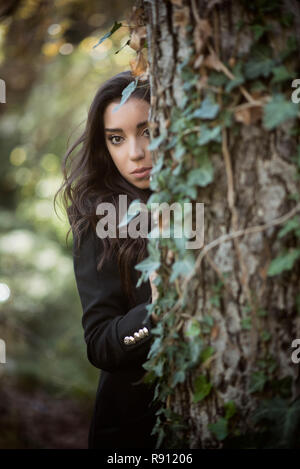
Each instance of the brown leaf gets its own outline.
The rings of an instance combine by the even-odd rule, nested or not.
[[[144,47],[145,41],[146,33],[145,35],[142,31],[142,29],[144,30],[146,29],[144,26],[143,28],[139,28],[136,30],[132,32],[130,40],[129,46],[136,51],[138,51]]]
[[[248,125],[252,124],[256,122],[262,118],[262,107],[260,106],[255,106],[247,108],[236,110],[234,113],[236,121],[243,123],[244,125]]]
[[[139,76],[143,74],[147,71],[147,62],[142,52],[140,51],[139,51],[135,59],[130,60],[130,65],[133,76]]]
[[[214,52],[210,54],[204,59],[203,64],[207,67],[215,70],[220,71],[222,67],[221,67],[222,65],[219,59],[215,53]]]
[[[131,32],[140,26],[143,26],[144,24],[143,18],[144,12],[143,8],[139,7],[138,9],[136,6],[133,6],[132,10],[132,14],[131,14],[129,19],[130,31]]]
[[[211,331],[211,339],[214,340],[218,337],[219,333],[219,327],[218,325],[214,325]]]

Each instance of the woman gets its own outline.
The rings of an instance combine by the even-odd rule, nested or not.
[[[148,149],[149,141],[148,116],[150,105],[149,82],[140,81],[128,100],[115,112],[115,108],[121,99],[123,90],[135,79],[129,70],[118,74],[105,82],[98,90],[89,111],[85,130],[78,140],[68,149],[63,162],[64,182],[58,192],[62,191],[63,201],[70,223],[73,234],[73,257],[76,282],[83,310],[82,323],[87,349],[87,357],[91,364],[101,370],[88,439],[88,448],[155,448],[156,436],[151,434],[156,418],[157,403],[153,402],[155,384],[141,381],[146,371],[142,365],[146,361],[153,337],[151,331],[155,324],[155,318],[149,315],[146,306],[156,299],[157,291],[151,280],[136,286],[140,273],[133,267],[147,256],[147,237],[117,237],[99,238],[96,224],[100,219],[96,214],[98,203],[109,202],[114,205],[118,221],[120,193],[127,196],[127,207],[135,198],[146,203],[151,193],[149,186],[150,171],[138,174],[136,170],[152,167],[151,155]],[[82,144],[72,161],[71,153]]]

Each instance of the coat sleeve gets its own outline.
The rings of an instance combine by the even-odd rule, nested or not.
[[[151,295],[146,302],[137,305],[131,309],[127,310],[118,269],[115,261],[110,260],[105,262],[100,272],[96,269],[99,258],[99,250],[102,243],[91,228],[82,237],[80,248],[75,250],[75,240],[73,232],[73,263],[76,282],[83,310],[82,323],[87,350],[87,357],[91,364],[100,369],[111,372],[126,368],[141,365],[146,361],[153,337],[150,330],[154,326],[146,308],[152,301]],[[129,336],[133,337],[136,332],[141,337],[127,340]]]

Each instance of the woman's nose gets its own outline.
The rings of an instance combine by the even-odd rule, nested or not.
[[[132,159],[140,158],[140,157],[144,156],[144,150],[140,142],[136,139],[132,139],[129,143],[129,157]]]

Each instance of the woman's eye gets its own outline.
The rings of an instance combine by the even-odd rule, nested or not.
[[[111,136],[107,138],[111,141],[112,144],[116,145],[120,144],[120,141],[114,142],[113,139],[120,139],[123,137],[117,136]]]
[[[148,132],[148,135],[145,136],[150,137],[150,133],[149,128],[147,128],[144,130]]]

